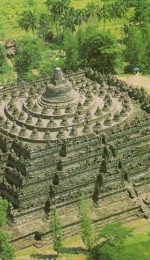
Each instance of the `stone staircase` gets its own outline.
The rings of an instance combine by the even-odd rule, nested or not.
[[[127,183],[127,181],[125,184],[130,198],[133,199],[138,199],[138,200],[140,204],[140,208],[141,212],[145,213],[144,214],[144,216],[147,220],[148,219],[150,218],[150,208],[147,202],[146,204],[145,202],[141,196],[141,192],[137,192],[139,191],[135,188],[133,186],[131,183]]]
[[[144,216],[147,220],[148,219],[150,218],[150,207],[149,206],[145,204],[145,203],[141,198],[141,210],[144,214]]]

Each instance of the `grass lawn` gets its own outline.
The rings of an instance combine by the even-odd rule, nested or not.
[[[118,78],[126,82],[127,84],[132,85],[136,87],[141,87],[139,88],[143,87],[149,95],[150,93],[150,76],[148,75],[141,75],[143,74],[135,75],[132,74],[128,75],[117,75]]]
[[[146,260],[150,259],[150,249],[149,251],[150,245],[150,221],[148,220],[143,219],[137,221],[126,224],[126,226],[133,229],[133,237],[127,239],[125,243],[126,250],[132,250],[133,247],[135,251],[136,250],[139,250],[139,252],[143,252],[143,259],[138,259],[138,258],[135,260]],[[57,259],[60,260],[86,260],[87,252],[80,237],[81,236],[77,236],[72,238],[64,241],[64,248],[63,253],[61,253]],[[52,248],[52,244],[51,246],[47,246],[42,248],[36,249],[35,247],[31,247],[24,250],[18,251],[16,254],[16,260],[29,260],[36,259],[34,260],[41,259],[53,259],[56,257],[56,253]],[[127,259],[123,259],[121,260],[125,260]]]
[[[126,252],[134,252],[134,256],[135,254],[136,256],[136,260],[149,260],[150,258],[150,234],[146,233],[148,234],[139,234],[133,237],[127,239],[125,243],[125,248]],[[125,260],[127,259],[122,259]],[[133,259],[134,260],[135,258]]]
[[[0,5],[0,15],[1,19],[0,26],[0,40],[11,38],[18,38],[18,37],[26,35],[25,31],[19,28],[18,23],[18,18],[22,12],[28,8],[26,0],[21,1],[19,0],[3,0],[1,4]],[[113,22],[106,21],[106,30],[109,30],[120,38],[123,36],[121,30],[120,32],[120,27],[125,23],[126,23],[128,19],[132,12],[132,10],[130,10],[122,20],[116,20],[115,23]],[[47,0],[34,0],[35,2],[35,9],[38,15],[46,10],[46,5],[44,4]],[[74,8],[79,9],[85,8],[86,4],[88,3],[92,1],[93,0],[82,0],[84,1],[76,0],[71,0],[71,4]],[[108,4],[106,3],[108,2],[104,1],[95,0],[94,2],[99,5],[101,5],[105,3]],[[99,25],[98,25],[102,30],[104,29],[104,25],[103,21],[100,21]],[[112,0],[111,2],[115,1],[116,0]]]
[[[12,0],[10,1],[6,0],[2,0],[4,1],[0,1],[0,15],[1,19],[0,26],[0,34],[1,40],[3,40],[2,33],[3,30],[4,32],[4,39],[11,38],[17,38],[17,37],[26,35],[25,31],[19,28],[17,20],[22,11],[27,9],[28,8],[25,0],[22,1],[18,0]],[[38,11],[38,13],[43,12],[46,8],[45,3],[44,5],[45,0],[35,0],[35,7]]]
[[[63,253],[61,253],[57,259],[60,260],[86,260],[86,251],[80,237],[78,236],[75,237],[70,239],[65,240],[64,242],[64,246]],[[56,253],[52,248],[52,244],[51,246],[47,246],[42,248],[36,249],[35,247],[31,247],[17,252],[16,255],[16,260],[27,260],[36,259],[34,260],[41,259],[52,259],[56,258]]]

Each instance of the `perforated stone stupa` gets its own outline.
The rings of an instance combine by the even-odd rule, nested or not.
[[[144,216],[148,218],[150,214],[149,203],[150,182],[149,169],[149,142],[148,138],[150,117],[147,112],[148,108],[149,97],[143,89],[135,89],[111,76],[103,76],[99,73],[90,69],[80,70],[73,74],[63,75],[61,68],[56,68],[52,76],[33,83],[22,82],[16,85],[12,85],[0,90],[0,146],[1,150],[0,195],[9,200],[8,219],[8,228],[12,242],[18,249],[32,245],[41,246],[52,242],[49,232],[49,226],[51,209],[55,204],[62,220],[65,236],[69,236],[79,232],[77,205],[80,196],[82,192],[86,193],[91,211],[91,217],[95,226],[106,223],[108,219],[112,220],[116,218],[126,220],[139,218]],[[139,189],[144,190],[142,198],[138,199]]]
[[[52,142],[59,139],[73,138],[72,132],[72,128],[76,126],[76,135],[81,136],[95,131],[96,127],[95,126],[98,121],[102,123],[110,114],[111,126],[115,125],[117,120],[117,114],[118,116],[118,122],[124,120],[132,114],[132,106],[125,96],[123,102],[120,102],[117,95],[111,95],[104,90],[103,94],[100,93],[100,85],[84,77],[80,82],[74,82],[73,78],[68,79],[64,77],[60,68],[55,68],[54,76],[43,84],[29,87],[24,89],[24,93],[20,90],[13,91],[11,95],[11,99],[7,99],[2,102],[1,107],[2,112],[1,117],[3,117],[4,124],[2,124],[2,132],[13,138],[16,137],[20,140],[31,143],[35,142],[38,143],[47,143],[48,140]],[[124,115],[121,115],[121,110],[124,108],[126,103],[128,107],[125,111]],[[45,135],[46,131],[49,131],[49,135]],[[103,129],[108,127],[103,124]]]

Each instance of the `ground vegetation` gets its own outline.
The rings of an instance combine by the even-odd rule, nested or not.
[[[11,260],[15,259],[15,249],[11,246],[9,242],[9,238],[7,233],[8,232],[4,231],[4,225],[6,221],[6,219],[8,204],[6,200],[4,200],[0,199],[0,259],[3,260]]]
[[[27,1],[20,3],[16,0],[11,2],[4,2],[0,10],[3,16],[2,10],[5,10],[5,19],[7,16],[7,22],[0,27],[0,31],[1,39],[6,38],[10,29],[6,29],[14,27],[12,35],[16,38],[22,35],[27,35],[32,38],[40,38],[43,40],[42,55],[44,59],[37,68],[39,76],[46,75],[53,70],[54,65],[61,65],[65,71],[73,70],[86,65],[98,69],[103,73],[132,72],[133,67],[138,66],[143,73],[149,73],[149,22],[149,0],[145,0],[141,2],[137,0],[129,1],[116,0],[110,1],[84,1],[79,5],[78,1],[63,0],[51,1]],[[89,30],[90,26],[96,26],[98,29],[93,31],[93,42]],[[85,33],[91,48],[84,41]],[[54,50],[59,50],[56,55],[50,55]],[[96,42],[96,37],[100,39],[100,47]],[[66,51],[66,55],[62,55],[62,51]],[[16,56],[21,59],[19,52]],[[102,57],[104,65],[100,63]],[[98,54],[96,60],[93,56]],[[73,48],[70,45],[72,40]],[[87,59],[84,58],[87,53]],[[131,48],[133,52],[131,56]],[[111,49],[109,46],[112,44]],[[94,46],[95,54],[93,50]],[[16,31],[18,35],[14,32]]]

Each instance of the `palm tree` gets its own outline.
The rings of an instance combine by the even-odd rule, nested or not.
[[[64,16],[64,13],[70,8],[69,4],[70,6],[70,0],[47,0],[46,3],[45,3],[49,10],[50,10],[53,23],[54,23],[56,29],[57,39],[59,35],[59,31],[61,31],[62,16]]]
[[[60,14],[64,12],[65,10],[69,9],[70,1],[71,0],[58,0],[56,3],[56,10],[58,14]]]
[[[126,3],[122,0],[119,0],[115,3],[116,13],[117,18],[122,19],[122,18],[127,11],[128,10],[127,7]]]
[[[76,13],[73,7],[71,7],[69,8],[62,13],[61,17],[60,22],[63,27],[63,31],[67,30],[65,29],[69,29],[73,32],[77,31],[76,30],[77,21],[76,18]]]
[[[37,17],[35,13],[35,10],[25,10],[27,11],[23,11],[21,14],[21,16],[18,22],[19,22],[19,26],[26,31],[27,34],[30,30],[31,30],[34,36],[35,29],[36,31],[38,24],[38,22]]]
[[[109,5],[110,15],[112,20],[114,20],[115,29],[116,29],[116,25],[115,23],[116,19],[122,19],[122,18],[127,10],[126,5],[121,1],[123,0],[119,0]]]
[[[93,2],[89,2],[86,7],[85,10],[87,19],[92,22],[92,21],[97,19],[98,17],[99,19],[99,14],[100,16],[99,11],[99,6],[97,5]]]
[[[53,37],[52,28],[52,22],[51,17],[49,13],[41,13],[40,18],[39,16],[39,21],[38,32],[41,37],[42,35],[44,42],[47,39],[48,40],[52,38]]]
[[[114,19],[114,24],[115,26],[115,22],[118,17],[118,7],[116,3],[118,2],[115,2],[109,5],[110,11],[110,15],[112,19],[113,21]]]
[[[67,8],[68,10],[68,8],[70,4],[70,0],[47,0],[46,3],[45,3],[48,8],[51,12],[57,14],[55,15],[59,15],[62,14]]]
[[[77,9],[76,11],[75,9],[76,23],[78,26],[83,26],[81,25],[85,22],[87,22],[86,10],[84,9]]]
[[[109,5],[104,4],[102,7],[100,7],[99,11],[100,15],[100,19],[103,19],[104,25],[104,29],[105,31],[106,20],[110,20],[111,18],[111,14]]]

